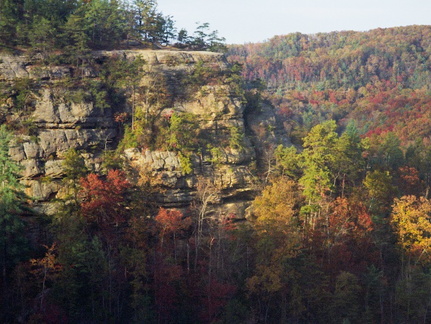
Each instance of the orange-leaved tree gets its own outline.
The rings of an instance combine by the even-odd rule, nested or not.
[[[315,252],[324,249],[322,255],[325,267],[334,277],[341,271],[348,271],[355,274],[365,271],[366,267],[374,262],[376,258],[376,251],[371,236],[374,225],[367,209],[362,203],[339,197],[330,203],[328,212],[326,216],[315,230],[315,234],[313,235]]]

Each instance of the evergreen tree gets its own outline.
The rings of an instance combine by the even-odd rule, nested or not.
[[[299,179],[299,183],[303,186],[304,190],[303,194],[307,197],[309,206],[317,209],[319,202],[333,190],[333,176],[332,169],[335,159],[335,147],[338,141],[338,136],[336,132],[336,126],[335,121],[330,120],[312,128],[308,135],[304,139],[304,150],[302,153],[302,161],[300,165],[303,169],[303,176]]]
[[[24,224],[19,215],[23,210],[23,205],[25,197],[22,191],[22,186],[18,180],[19,165],[10,159],[9,152],[9,145],[12,137],[6,130],[5,124],[0,127],[0,262],[2,281],[0,284],[0,291],[4,292],[2,297],[5,298],[5,307],[8,303],[8,281],[10,273],[13,268],[23,257],[27,249],[26,239],[24,235]],[[7,309],[2,310],[7,312]]]
[[[20,21],[22,15],[22,11],[24,3],[24,0],[0,0],[0,48],[6,46],[10,46],[14,45],[17,40],[17,26]]]

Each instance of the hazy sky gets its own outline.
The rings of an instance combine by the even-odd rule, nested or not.
[[[220,36],[226,37],[226,43],[242,43],[263,41],[275,35],[281,35],[296,32],[308,34],[324,32],[347,30],[364,31],[380,27],[389,27],[413,25],[431,25],[431,0],[308,0],[200,0],[157,0],[158,8],[165,15],[170,15],[174,17],[177,28],[185,28],[192,33],[196,27],[196,22],[209,22],[211,30],[218,30]]]

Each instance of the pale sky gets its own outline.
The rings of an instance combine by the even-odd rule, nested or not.
[[[371,29],[412,25],[431,25],[431,0],[308,0],[249,0],[245,1],[237,0],[157,0],[158,8],[165,15],[172,15],[178,29],[185,28],[191,33],[195,30],[197,22],[210,24],[210,30],[218,30],[220,36],[225,37],[228,44],[239,44],[264,41],[276,35],[282,35],[295,32],[300,32],[306,34],[345,30],[366,31]]]

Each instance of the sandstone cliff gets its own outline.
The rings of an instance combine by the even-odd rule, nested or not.
[[[198,69],[212,69],[222,73],[230,68],[222,54],[202,52],[131,50],[94,53],[94,58],[101,64],[105,64],[107,58],[115,56],[131,60],[138,58],[143,62],[143,74],[138,84],[150,85],[162,76],[170,99],[164,107],[158,107],[158,115],[178,113],[194,115],[197,120],[201,136],[205,136],[213,149],[205,148],[188,155],[191,169],[185,172],[181,154],[175,151],[144,147],[133,147],[124,149],[122,156],[135,175],[131,179],[136,185],[146,180],[155,190],[151,199],[161,206],[181,208],[189,206],[193,201],[202,199],[202,190],[210,189],[214,193],[211,197],[212,213],[232,213],[242,217],[255,193],[256,162],[267,149],[279,142],[286,141],[269,106],[262,105],[253,110],[253,114],[245,118],[244,111],[246,103],[242,92],[237,90],[234,82],[215,82],[209,79],[197,84],[184,83],[185,77],[194,73]],[[115,122],[114,114],[123,112],[133,114],[134,110],[153,109],[154,103],[140,104],[150,96],[151,86],[140,96],[126,92],[129,97],[125,105],[100,107],[94,99],[84,95],[84,99],[66,92],[62,84],[77,72],[78,67],[68,65],[44,66],[36,59],[23,56],[12,56],[2,55],[0,59],[0,81],[3,85],[0,106],[0,121],[14,125],[17,134],[15,144],[10,150],[11,157],[23,165],[22,181],[27,187],[27,193],[34,201],[34,207],[42,212],[55,213],[55,206],[52,202],[57,198],[62,198],[63,163],[66,152],[71,148],[79,150],[83,155],[90,170],[97,172],[101,170],[102,155],[105,150],[115,149],[123,135],[122,126]],[[99,77],[97,68],[89,64],[79,68],[82,75],[91,80]],[[23,80],[34,87],[20,87],[21,102],[16,99],[17,84]],[[75,94],[82,90],[73,89]]]

